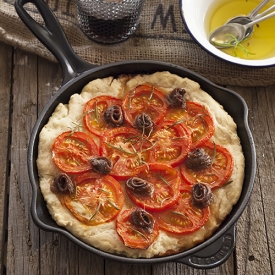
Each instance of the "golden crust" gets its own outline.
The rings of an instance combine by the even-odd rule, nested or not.
[[[236,124],[219,103],[200,88],[199,84],[189,79],[180,77],[166,72],[158,72],[151,75],[140,75],[132,76],[124,75],[116,79],[112,77],[105,78],[92,81],[85,86],[80,94],[73,94],[68,104],[59,104],[40,134],[39,146],[39,150],[37,162],[40,180],[40,187],[50,213],[57,223],[66,228],[73,234],[81,240],[92,246],[111,253],[120,254],[135,258],[140,257],[148,258],[153,257],[167,255],[188,249],[210,237],[230,212],[234,204],[238,201],[242,188],[244,173],[244,158],[239,138],[236,131]],[[52,155],[51,150],[54,139],[63,132],[68,131],[68,128],[75,129],[75,121],[79,127],[83,126],[81,118],[84,104],[91,98],[101,95],[110,95],[121,98],[131,89],[142,83],[149,83],[155,85],[165,93],[170,92],[173,88],[182,87],[187,91],[186,96],[187,100],[198,102],[208,106],[213,117],[215,125],[215,132],[212,139],[217,143],[225,147],[230,151],[234,158],[234,169],[229,183],[213,191],[214,197],[210,207],[211,213],[209,220],[205,225],[197,231],[190,234],[180,236],[176,235],[168,234],[162,231],[151,246],[145,250],[127,248],[123,244],[116,233],[114,221],[104,224],[96,226],[87,226],[78,221],[66,208],[62,206],[55,194],[50,191],[50,184],[54,176],[59,172],[52,160]]]

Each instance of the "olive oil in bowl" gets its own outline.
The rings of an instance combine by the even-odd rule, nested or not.
[[[242,42],[239,46],[230,48],[222,49],[222,51],[230,55],[245,59],[253,60],[270,58],[275,56],[275,17],[274,17],[254,25],[254,30],[251,36],[247,39]],[[207,26],[209,26],[207,30],[208,33],[220,26],[224,25],[227,21],[236,16],[249,14],[260,2],[262,0],[219,0],[210,8],[206,22],[208,22]],[[267,4],[260,12],[260,13],[275,3],[275,1],[271,1],[271,3]]]

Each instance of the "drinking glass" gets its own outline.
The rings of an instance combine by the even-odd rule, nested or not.
[[[145,0],[76,0],[78,21],[81,29],[90,39],[99,43],[108,44],[112,44],[124,41],[132,35],[136,30],[139,24],[140,19],[140,15],[142,11],[143,4]]]

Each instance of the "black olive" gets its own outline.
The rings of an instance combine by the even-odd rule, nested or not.
[[[67,193],[71,194],[75,192],[75,187],[71,179],[67,174],[63,173],[61,173],[55,177],[50,187],[52,192],[56,193],[60,193],[64,194]]]
[[[209,154],[202,148],[196,148],[196,149],[188,153],[186,161],[186,167],[190,169],[197,170],[205,169],[210,167],[212,163],[212,160]]]
[[[133,126],[144,133],[145,135],[149,135],[152,131],[154,126],[154,122],[152,120],[150,116],[144,113],[141,114],[136,116],[135,120],[134,121]]]
[[[205,184],[201,183],[197,183],[192,186],[192,202],[195,206],[199,207],[203,207],[202,208],[207,206],[211,203],[213,195],[212,192],[211,188]]]
[[[124,121],[124,118],[122,110],[120,106],[116,105],[113,105],[108,108],[107,107],[106,111],[105,111],[103,116],[105,121],[115,127],[122,125]]]
[[[140,178],[136,177],[131,177],[133,178],[129,178],[126,182],[126,184],[125,188],[132,193],[141,196],[150,196],[154,191],[154,186],[150,183]]]
[[[186,92],[185,89],[181,88],[175,88],[167,95],[167,99],[169,103],[172,107],[181,107],[182,109],[186,109],[186,102],[184,96]]]
[[[137,228],[141,229],[150,233],[152,233],[154,228],[154,219],[152,215],[144,210],[140,208],[137,208],[133,210],[130,216],[130,220],[132,224],[136,226]]]
[[[112,162],[109,158],[101,156],[100,156],[98,157],[93,157],[90,161],[92,168],[93,171],[100,174],[104,174],[105,175],[110,173],[112,169],[113,165],[112,166]]]

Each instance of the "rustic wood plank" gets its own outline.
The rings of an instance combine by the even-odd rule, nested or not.
[[[136,275],[151,275],[151,266],[149,265],[138,265],[124,264],[119,262],[107,260],[105,262],[105,271],[104,275],[129,275],[127,274]]]
[[[270,141],[267,140],[266,145],[264,140],[258,139],[257,143],[262,150],[262,155],[261,157],[263,165],[263,169],[259,170],[259,174],[261,186],[263,197],[262,196],[263,203],[265,222],[267,239],[268,241],[268,250],[270,261],[270,265],[271,273],[273,273],[275,269],[275,230],[274,226],[275,222],[275,216],[274,212],[275,198],[274,172],[275,148],[275,112],[274,108],[275,96],[275,85],[265,88],[267,105],[266,114],[267,119],[266,120],[268,126],[267,135],[269,137]],[[259,92],[259,101],[262,100]],[[260,116],[258,119],[260,120]]]
[[[14,62],[14,69],[13,71],[14,81],[12,89],[13,97],[13,111],[12,116],[11,159],[10,184],[9,210],[8,223],[8,236],[7,259],[7,274],[38,274],[39,249],[36,242],[38,231],[34,225],[30,216],[31,184],[30,186],[26,164],[28,143],[32,126],[36,119],[36,108],[37,82],[37,57],[15,49]]]
[[[252,89],[236,87],[231,87],[236,91],[245,99],[249,108],[249,124],[252,131],[256,147],[257,161],[257,173],[252,194],[249,202],[244,212],[237,223],[236,265],[238,275],[251,274],[273,274],[270,262],[270,258],[271,248],[274,249],[274,195],[275,187],[273,183],[274,151],[274,139],[273,135],[275,131],[274,121],[271,121],[274,114],[272,107],[272,102],[274,102],[274,92],[275,86],[268,88],[258,87]],[[273,252],[273,261],[274,259],[274,250]]]
[[[1,104],[0,113],[0,151],[1,149],[0,158],[1,184],[0,185],[0,275],[5,271],[4,253],[6,250],[6,232],[7,226],[6,222],[8,207],[8,181],[9,175],[8,170],[10,145],[9,141],[10,133],[10,125],[11,97],[10,90],[12,79],[12,56],[13,48],[2,42],[0,44],[0,100]]]

